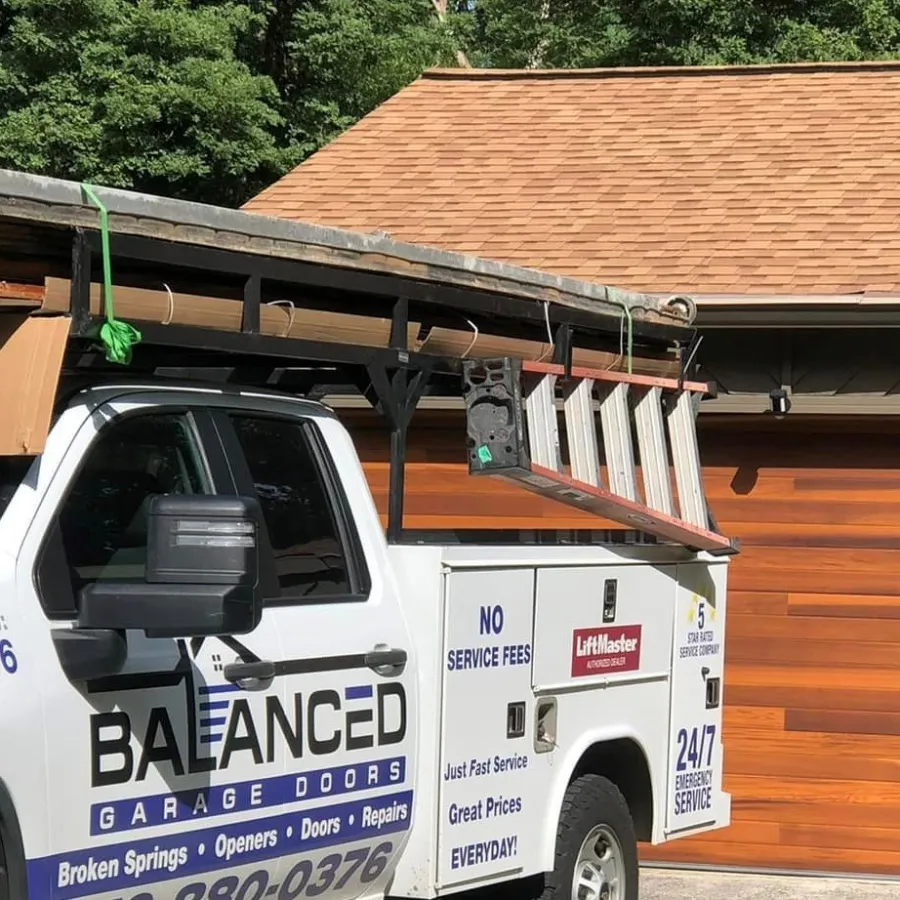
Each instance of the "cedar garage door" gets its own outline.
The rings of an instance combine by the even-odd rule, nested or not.
[[[733,825],[727,830],[644,850],[645,859],[737,866],[900,874],[900,467],[900,429],[889,420],[722,418],[703,415],[700,431],[708,494],[723,531],[742,539],[742,552],[731,568],[726,641],[725,750],[726,789],[733,795]],[[468,478],[464,463],[464,426],[458,413],[421,413],[410,437],[406,525],[413,528],[589,528],[586,516],[489,479]],[[386,510],[387,437],[373,419],[349,413],[344,416],[355,435],[380,511]]]

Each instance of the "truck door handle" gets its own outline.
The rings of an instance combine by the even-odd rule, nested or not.
[[[264,660],[256,661],[231,663],[225,665],[223,672],[225,679],[233,683],[247,680],[270,681],[276,676],[276,667],[273,662]]]
[[[406,650],[402,649],[377,649],[366,653],[364,659],[366,666],[375,670],[383,668],[394,668],[402,666],[407,662],[408,655]]]

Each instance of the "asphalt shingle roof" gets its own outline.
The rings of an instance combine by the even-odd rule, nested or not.
[[[900,291],[900,63],[760,67],[529,72],[438,70],[427,73],[245,206],[252,211],[363,231],[384,231],[399,240],[428,244],[638,290],[749,294],[825,294]]]

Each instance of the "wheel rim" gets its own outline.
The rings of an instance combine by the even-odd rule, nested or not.
[[[599,825],[592,829],[583,842],[577,858],[574,873],[572,889],[572,900],[625,900],[625,877],[622,848],[617,838],[611,829],[604,825]]]

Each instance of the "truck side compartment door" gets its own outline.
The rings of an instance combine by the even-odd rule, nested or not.
[[[299,840],[289,846],[281,889],[285,898],[325,896],[341,900],[385,891],[411,829],[415,776],[416,684],[410,637],[387,558],[386,546],[364,476],[349,436],[332,415],[291,415],[285,404],[273,402],[268,412],[257,399],[216,411],[215,419],[242,494],[256,493],[261,503],[279,584],[267,611],[276,623],[282,652],[275,665],[297,727],[305,729],[302,741],[284,734],[291,791],[284,798]]]
[[[282,848],[292,837],[290,825],[281,818],[285,760],[267,738],[267,722],[284,708],[280,683],[235,685],[224,678],[224,666],[237,660],[271,657],[280,646],[274,614],[267,610],[258,628],[239,639],[150,639],[141,631],[127,631],[127,659],[121,672],[83,682],[67,678],[55,648],[54,633],[68,630],[77,616],[80,589],[97,580],[125,581],[143,578],[146,564],[148,500],[158,494],[235,493],[234,483],[206,408],[160,406],[173,400],[169,395],[126,395],[90,411],[50,483],[22,545],[16,576],[18,597],[33,608],[47,754],[45,775],[51,800],[49,853],[28,859],[29,893],[32,900],[65,900],[84,897],[124,900],[205,900],[222,897],[262,897],[271,885],[279,885]]]
[[[448,572],[445,582],[445,640],[443,666],[437,880],[441,889],[499,876],[528,875],[540,871],[540,858],[534,838],[540,830],[532,826],[545,815],[547,760],[534,753],[534,708],[531,673],[534,614],[535,570],[529,566],[494,569],[459,569]]]
[[[723,767],[722,720],[722,682],[724,667],[725,591],[726,562],[698,562],[678,565],[678,586],[675,614],[671,692],[666,830],[669,837],[706,829],[716,824],[727,824],[730,814],[730,797],[722,791]]]

